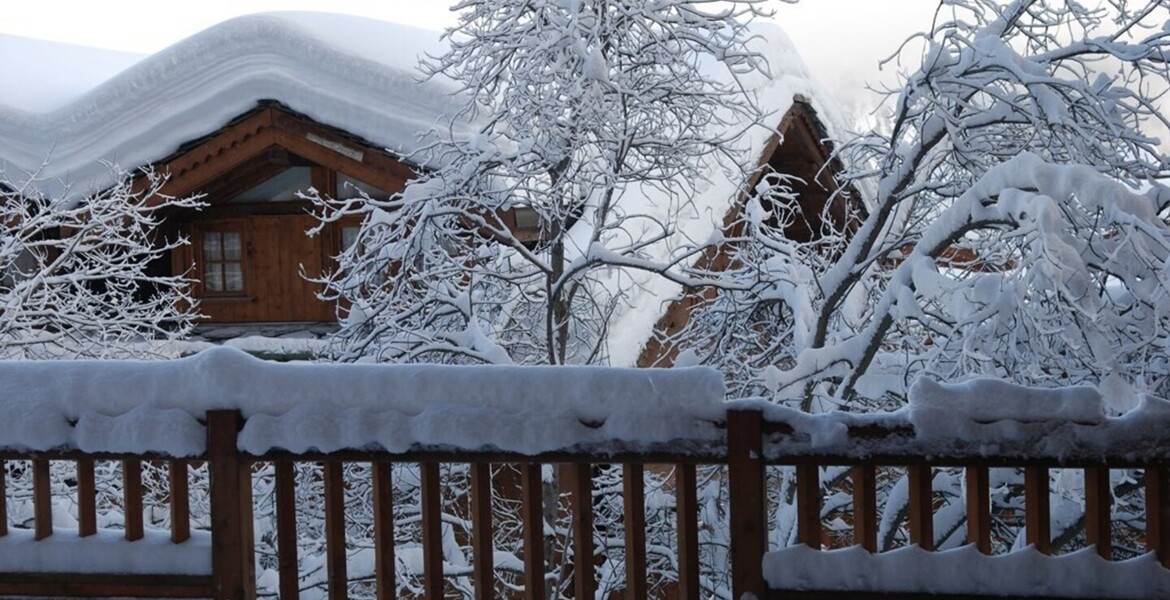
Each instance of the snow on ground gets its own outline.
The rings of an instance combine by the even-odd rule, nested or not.
[[[452,85],[438,81],[420,82],[415,66],[421,54],[441,51],[439,34],[394,24],[343,15],[290,12],[244,16],[216,25],[144,59],[79,96],[78,85],[61,83],[80,67],[56,69],[53,60],[30,58],[31,67],[16,73],[1,71],[41,93],[25,93],[18,84],[0,86],[0,168],[13,172],[32,172],[48,161],[39,175],[42,191],[54,195],[70,184],[74,195],[109,184],[109,174],[99,161],[110,161],[128,169],[156,161],[176,151],[182,143],[212,133],[263,99],[274,99],[325,124],[338,127],[405,155],[419,147],[419,133],[457,114],[460,103]],[[1,49],[24,57],[36,54],[10,38]],[[105,71],[97,71],[94,78],[101,79]]]
[[[99,530],[93,536],[79,537],[75,529],[54,529],[53,535],[36,542],[33,530],[10,528],[7,535],[0,537],[0,572],[62,573],[102,573],[203,575],[211,573],[211,536],[207,531],[192,531],[190,539],[180,544],[172,543],[169,531],[146,529],[142,540],[127,542],[121,530]]]
[[[765,577],[771,589],[844,590],[897,593],[969,594],[973,591],[990,596],[1154,599],[1170,597],[1170,570],[1163,569],[1153,553],[1125,561],[1109,562],[1098,556],[1094,547],[1060,556],[1044,556],[1031,547],[1006,554],[990,556],[981,554],[974,545],[929,553],[914,545],[878,554],[870,554],[859,546],[836,550],[814,550],[802,544],[766,554],[764,561]]]

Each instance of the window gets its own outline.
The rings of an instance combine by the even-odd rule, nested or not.
[[[237,231],[207,231],[202,234],[201,246],[204,294],[225,294],[242,293],[244,289],[242,234]]]
[[[348,249],[353,246],[357,239],[360,230],[360,226],[343,226],[341,229],[341,250],[343,251]]]

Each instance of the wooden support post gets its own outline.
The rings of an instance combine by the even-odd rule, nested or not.
[[[7,503],[6,484],[6,476],[7,470],[5,461],[0,460],[0,537],[7,535],[8,531]]]
[[[344,464],[336,461],[326,461],[324,465],[324,497],[328,595],[329,600],[346,600],[348,596],[348,580],[344,501],[345,484],[344,479]]]
[[[1147,520],[1146,542],[1148,550],[1155,552],[1160,562],[1164,568],[1170,568],[1170,479],[1164,466],[1149,466],[1145,471],[1146,502]]]
[[[1090,467],[1084,469],[1085,505],[1085,527],[1086,543],[1091,546],[1096,546],[1098,555],[1107,560],[1111,560],[1112,553],[1111,510],[1112,496],[1109,475],[1109,469],[1105,467]]]
[[[675,467],[674,481],[676,497],[678,561],[678,600],[700,600],[699,575],[698,514],[696,466],[692,464],[680,464]]]
[[[76,461],[78,517],[78,528],[80,537],[86,537],[96,534],[96,484],[94,462],[91,458],[81,458]]]
[[[123,476],[123,506],[125,534],[125,539],[129,541],[141,540],[144,534],[143,511],[142,464],[140,460],[132,459],[122,460]]]
[[[818,549],[822,548],[821,495],[819,473],[819,467],[814,464],[804,464],[796,466],[797,504],[797,542],[802,543],[813,549]]]
[[[967,542],[975,545],[982,554],[991,554],[991,542],[989,469],[983,466],[965,468],[966,488]]]
[[[473,566],[473,582],[476,599],[492,600],[495,596],[494,583],[494,554],[492,512],[492,483],[490,463],[481,462],[470,464],[471,476],[471,502]]]
[[[743,598],[747,593],[763,599],[766,595],[762,564],[762,559],[767,549],[765,468],[763,457],[763,417],[760,411],[733,410],[728,412],[727,425],[729,473],[730,527],[732,574],[732,598]]]
[[[562,469],[569,492],[570,499],[573,557],[574,598],[593,598],[596,588],[594,562],[592,465],[588,464],[565,464]]]
[[[521,474],[521,513],[523,526],[522,530],[525,570],[524,579],[526,600],[545,600],[545,580],[544,520],[543,511],[541,465],[537,463],[527,463],[519,466]]]
[[[444,596],[442,531],[442,499],[439,463],[430,461],[420,463],[421,479],[422,531],[424,579],[424,595],[427,600],[442,600]]]
[[[393,493],[390,463],[376,462],[371,465],[372,471],[375,559],[375,577],[377,589],[377,600],[390,600],[397,598],[394,531]]]
[[[35,540],[41,540],[51,536],[53,532],[52,517],[52,504],[50,474],[50,464],[48,459],[37,458],[32,460],[33,476],[33,488],[35,531]]]
[[[910,465],[908,469],[909,501],[909,526],[911,543],[916,544],[923,550],[934,551],[933,516],[933,473],[930,465]]]
[[[275,509],[277,540],[277,558],[279,586],[279,597],[283,599],[296,600],[299,596],[298,543],[296,514],[295,465],[290,461],[279,461],[274,463]]]
[[[623,469],[623,480],[626,565],[626,598],[630,600],[644,600],[647,596],[647,569],[644,467],[640,464],[624,464]]]
[[[212,574],[216,600],[255,600],[254,548],[253,535],[252,494],[250,465],[237,451],[237,436],[243,422],[238,411],[208,411],[207,418],[211,516],[212,558]]]
[[[877,518],[878,514],[876,500],[876,466],[869,464],[854,466],[851,471],[851,477],[853,488],[854,511],[853,515],[854,523],[854,543],[860,545],[870,553],[877,553]]]
[[[1049,469],[1042,467],[1025,467],[1025,515],[1026,541],[1040,553],[1046,555],[1051,554],[1050,494]]]
[[[183,460],[172,460],[169,465],[170,510],[171,522],[171,538],[173,543],[181,543],[190,538],[188,463]]]

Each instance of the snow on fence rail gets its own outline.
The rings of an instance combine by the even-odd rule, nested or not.
[[[226,350],[171,363],[0,363],[0,408],[38,433],[21,432],[6,419],[0,427],[0,536],[0,595],[255,598],[258,580],[283,598],[296,598],[314,576],[330,599],[347,597],[356,586],[382,599],[406,593],[435,598],[459,592],[481,598],[518,593],[537,599],[558,584],[578,598],[592,597],[604,575],[597,566],[614,549],[594,543],[596,490],[598,465],[620,465],[624,520],[619,524],[626,595],[637,599],[664,591],[647,572],[647,475],[670,473],[674,563],[667,585],[678,598],[776,596],[784,589],[1009,594],[1029,596],[1151,598],[1170,596],[1170,448],[1163,405],[1149,399],[1139,414],[1118,419],[1090,416],[1083,391],[1056,400],[1081,405],[1046,421],[1033,411],[1020,418],[1007,412],[922,413],[947,401],[966,402],[995,384],[930,387],[913,409],[890,415],[806,415],[753,402],[721,402],[719,380],[704,370],[654,371],[280,366],[255,361]],[[1030,551],[993,553],[989,468],[1016,467],[1024,473],[1022,512]],[[1113,562],[1110,470],[1133,469],[1145,494],[1144,541],[1127,539],[1151,554]],[[1054,557],[1049,471],[1079,469],[1083,476],[1084,544],[1090,550]],[[700,560],[700,473],[709,467],[722,470],[705,479],[725,491],[729,581],[711,583]],[[324,501],[322,574],[306,577],[296,541],[308,534],[298,522],[304,484],[294,477],[308,467]],[[959,473],[964,483],[967,550],[935,552],[937,522],[944,522],[934,484]],[[770,554],[769,503],[775,465],[786,465],[794,483],[796,545]],[[445,530],[443,465],[467,465],[467,538],[454,540]],[[369,481],[370,554],[347,549],[347,527],[355,518],[346,497],[357,482],[345,471],[358,464]],[[121,482],[121,523],[99,523],[95,463],[115,463]],[[143,471],[165,482],[168,531],[153,531],[143,523]],[[503,500],[519,505],[518,552],[502,555],[493,544],[493,513]],[[271,495],[275,567],[257,574],[257,506]],[[391,465],[412,464],[422,499],[410,507],[394,501]],[[891,473],[904,480],[905,514],[879,511],[877,489]],[[904,521],[910,547],[879,553],[878,534],[890,517]],[[548,510],[567,516],[566,543],[555,558],[546,553]],[[556,466],[565,506],[545,507],[549,466]],[[16,479],[31,480],[30,518],[17,519]],[[420,524],[418,545],[395,544],[395,529],[407,520]],[[510,493],[492,466],[511,463],[519,473]],[[982,575],[963,577],[928,576],[960,562]],[[70,486],[53,487],[53,467],[72,466]],[[418,397],[424,398],[467,416],[448,420]],[[469,549],[470,564],[454,564],[450,544]],[[557,562],[573,564],[556,581],[547,570]],[[592,548],[592,560],[574,561],[572,548]],[[175,440],[150,432],[156,417]],[[259,494],[256,476],[263,469],[272,476]],[[1107,590],[1087,583],[1129,578]],[[942,436],[957,426],[969,439]],[[847,532],[829,518],[844,513]],[[397,427],[386,411],[412,424]],[[62,493],[77,509],[62,511]],[[515,574],[514,585],[501,587],[501,578]],[[522,401],[537,407],[533,415],[524,413]],[[60,422],[41,425],[34,414]],[[841,513],[843,494],[853,509]],[[856,544],[853,550],[821,549]],[[418,586],[402,583],[417,574]]]

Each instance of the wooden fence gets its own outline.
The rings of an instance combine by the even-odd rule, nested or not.
[[[274,452],[259,456],[243,455],[236,447],[243,420],[235,411],[212,411],[206,415],[207,455],[181,461],[159,456],[0,451],[0,476],[5,461],[29,461],[32,470],[35,544],[73,534],[53,527],[50,461],[76,462],[77,540],[97,534],[94,460],[123,460],[124,539],[132,543],[143,538],[142,461],[165,461],[169,466],[170,541],[177,544],[190,539],[188,469],[193,461],[206,462],[209,475],[210,572],[204,574],[0,573],[0,595],[252,598],[257,595],[253,527],[252,464],[261,461],[273,463],[280,599],[299,597],[294,467],[297,462],[323,462],[328,598],[346,598],[347,576],[343,466],[351,462],[369,463],[372,474],[375,564],[374,581],[379,599],[395,596],[394,513],[389,465],[395,462],[416,462],[421,476],[422,581],[426,598],[444,597],[440,463],[469,464],[472,570],[475,597],[492,598],[496,593],[492,565],[492,463],[515,463],[520,473],[524,597],[547,598],[541,465],[558,464],[570,499],[572,539],[576,548],[592,548],[594,464],[622,464],[627,598],[648,598],[643,469],[648,465],[673,465],[673,490],[676,498],[677,584],[669,595],[687,599],[701,598],[696,467],[726,464],[730,519],[731,591],[735,599],[749,592],[767,598],[762,559],[768,549],[767,466],[795,466],[798,542],[819,549],[824,541],[822,466],[848,466],[852,503],[852,542],[878,552],[878,469],[905,469],[909,480],[908,521],[909,542],[932,551],[936,496],[932,490],[932,475],[938,467],[964,469],[968,541],[986,554],[992,551],[989,468],[1011,467],[1024,469],[1027,541],[1043,554],[1053,551],[1049,535],[1049,468],[1084,469],[1084,538],[1107,561],[1112,551],[1110,469],[1142,469],[1146,512],[1145,546],[1156,553],[1163,568],[1170,568],[1170,483],[1165,452],[1068,451],[1059,456],[986,455],[987,450],[956,442],[954,451],[918,456],[911,426],[854,426],[846,442],[831,453],[820,452],[788,424],[767,422],[759,410],[732,410],[727,415],[725,444],[672,445],[685,449],[638,452],[616,447],[607,452],[567,452],[534,456],[426,451],[398,454],[364,451],[296,455]],[[597,588],[595,561],[577,561],[571,568],[573,597],[590,598]],[[11,534],[5,492],[0,495],[0,539]],[[862,597],[851,593],[810,593],[809,597]]]

